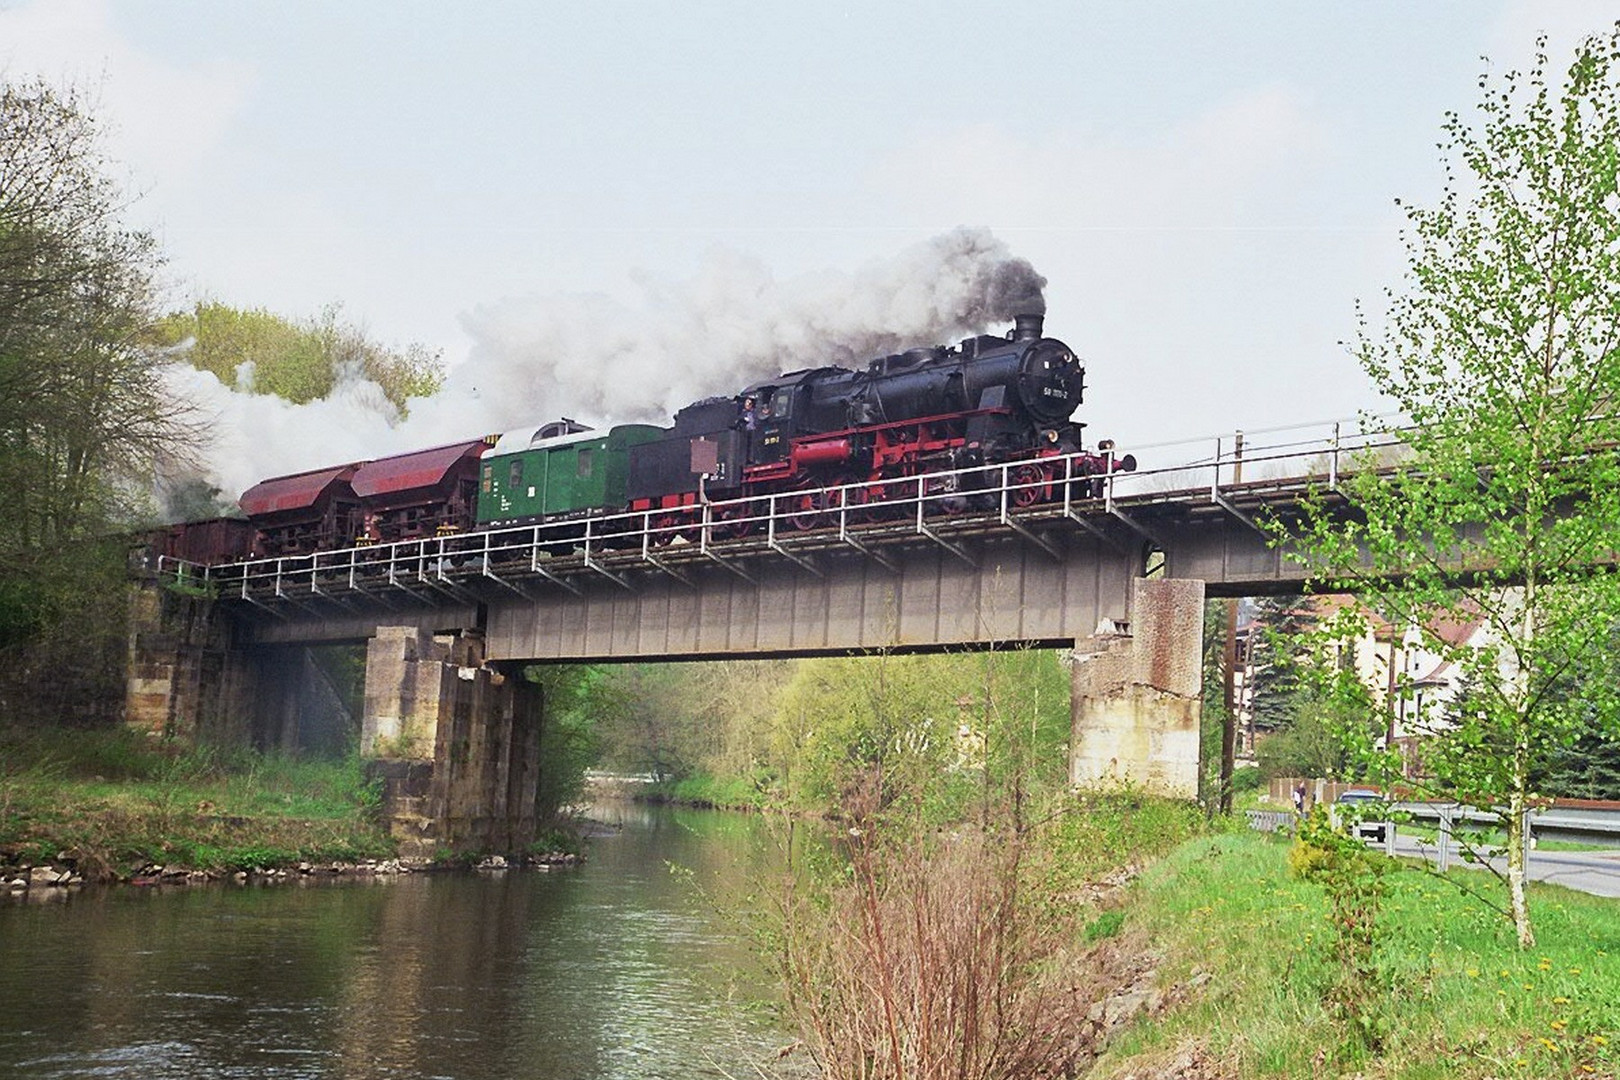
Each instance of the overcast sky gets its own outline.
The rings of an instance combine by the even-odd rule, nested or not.
[[[1486,54],[1496,70],[1525,63],[1537,30],[1551,31],[1559,57],[1580,34],[1604,29],[1616,17],[1613,3],[1425,2],[790,3],[731,2],[599,3],[138,2],[0,0],[0,73],[88,85],[113,131],[107,147],[142,193],[131,220],[160,237],[177,304],[202,296],[303,317],[334,301],[381,340],[441,347],[452,366],[474,353],[502,301],[602,292],[633,309],[731,259],[780,281],[825,271],[853,272],[958,226],[984,226],[1049,278],[1047,328],[1088,360],[1090,433],[1135,444],[1350,415],[1372,399],[1340,342],[1353,333],[1355,299],[1374,301],[1402,270],[1394,197],[1432,201],[1441,178],[1435,146],[1444,109],[1470,107]]]

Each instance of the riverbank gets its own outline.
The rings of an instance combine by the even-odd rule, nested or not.
[[[300,760],[280,755],[176,748],[129,731],[12,732],[0,737],[0,879],[13,889],[19,879],[43,886],[84,882],[202,879],[309,866],[311,872],[387,872],[397,866],[394,844],[377,819],[378,792],[366,779],[357,756],[340,761]]]
[[[1163,1077],[1244,1077],[1351,1076],[1389,1078],[1616,1077],[1620,1063],[1620,909],[1614,901],[1547,886],[1531,887],[1539,945],[1528,953],[1517,949],[1511,923],[1450,883],[1413,867],[1394,867],[1382,879],[1388,888],[1374,921],[1373,947],[1356,977],[1347,981],[1326,891],[1290,873],[1288,841],[1241,831],[1190,840],[1141,873],[1122,906],[1121,928],[1141,934],[1146,947],[1161,957],[1159,988],[1198,986],[1121,1033],[1092,1074],[1099,1080]]]
[[[0,733],[0,894],[117,882],[174,885],[229,880],[270,883],[347,876],[391,875],[429,870],[573,865],[581,860],[580,838],[565,831],[550,831],[525,852],[403,859],[380,819],[380,784],[369,778],[357,754],[341,759],[302,759],[281,754],[177,747],[131,731],[11,731]]]
[[[752,812],[781,807],[783,801],[779,794],[766,784],[742,777],[734,776],[722,778],[699,772],[677,779],[657,780],[635,783],[621,783],[617,791],[617,796],[650,803],[698,808]]]

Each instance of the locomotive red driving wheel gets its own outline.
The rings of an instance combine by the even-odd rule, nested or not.
[[[863,523],[878,523],[895,520],[902,514],[903,508],[894,503],[902,489],[894,482],[886,480],[864,485],[853,492],[862,508],[857,520]]]
[[[1013,509],[1024,509],[1050,501],[1051,473],[1049,466],[1039,463],[1027,462],[1011,468],[1008,473],[1008,502]]]
[[[926,482],[924,506],[925,513],[929,516],[957,516],[967,509],[967,499],[961,491],[958,478],[953,474],[932,479]]]
[[[830,520],[829,512],[836,504],[836,494],[821,487],[823,481],[812,478],[803,482],[800,490],[792,493],[779,503],[787,512],[786,521],[791,528],[800,531],[807,531],[826,526]]]
[[[713,512],[713,536],[720,540],[744,538],[752,534],[759,523],[756,519],[762,514],[761,508],[755,503],[740,503],[716,508]]]

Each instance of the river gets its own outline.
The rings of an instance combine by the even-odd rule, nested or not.
[[[623,829],[592,841],[589,863],[574,869],[414,875],[319,884],[87,889],[58,902],[0,903],[0,1061],[32,1077],[429,1077],[576,1080],[749,1076],[791,1040],[772,1015],[769,983],[733,917],[722,914],[729,900],[773,878],[779,851],[760,817],[613,804],[597,813]]]

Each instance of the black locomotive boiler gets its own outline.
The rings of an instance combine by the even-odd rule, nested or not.
[[[1134,460],[1082,452],[1082,423],[1072,419],[1085,389],[1084,364],[1064,342],[1043,336],[1043,317],[1020,314],[1007,337],[980,335],[951,346],[920,348],[872,360],[863,371],[833,366],[798,370],[749,386],[734,398],[710,398],[681,409],[665,437],[630,449],[629,493],[631,510],[662,512],[665,526],[677,524],[700,503],[803,491],[802,504],[791,520],[804,528],[821,523],[817,512],[828,508],[822,489],[848,484],[843,497],[880,512],[883,504],[926,496],[935,508],[962,509],[989,479],[977,466],[1014,463],[1015,502],[1024,506],[1052,499],[1056,482],[1134,467]],[[1062,478],[1050,460],[1074,454]]]

